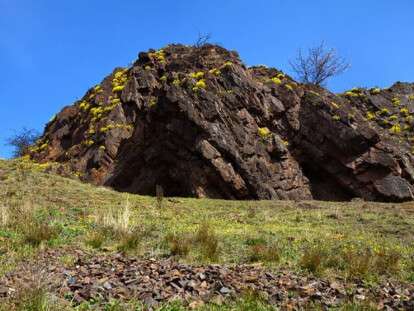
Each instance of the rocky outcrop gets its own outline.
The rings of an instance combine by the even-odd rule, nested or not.
[[[343,94],[336,95],[318,87],[299,84],[280,71],[261,66],[248,68],[241,62],[237,54],[214,45],[206,45],[200,48],[177,45],[171,45],[161,50],[140,53],[137,61],[129,68],[118,68],[99,85],[89,90],[81,100],[61,111],[46,127],[43,137],[31,151],[31,157],[40,162],[55,161],[67,165],[85,180],[100,185],[106,185],[122,191],[144,194],[155,194],[155,185],[161,185],[168,196],[190,196],[235,199],[302,199],[347,200],[358,197],[369,200],[392,201],[404,201],[413,199],[414,174],[411,137],[413,133],[414,84],[398,83],[388,89],[354,89]]]

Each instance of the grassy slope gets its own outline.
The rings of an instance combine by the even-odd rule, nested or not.
[[[274,269],[287,269],[305,273],[314,273],[328,278],[339,275],[345,278],[357,277],[374,284],[385,277],[403,281],[414,282],[414,204],[386,204],[363,202],[339,203],[325,202],[247,201],[233,201],[183,198],[163,199],[160,208],[156,198],[118,193],[102,187],[97,187],[71,179],[41,172],[45,168],[22,160],[0,162],[0,276],[15,267],[22,258],[28,258],[46,246],[61,247],[93,248],[96,252],[116,250],[122,248],[135,255],[150,257],[161,257],[184,248],[180,260],[191,263],[212,262],[231,264],[258,261]],[[209,245],[189,243],[202,224],[209,224],[211,237],[218,240],[218,250],[206,251]],[[131,234],[139,237],[137,241],[128,243]],[[42,224],[50,224],[46,231],[38,228]],[[364,264],[369,257],[369,265]]]

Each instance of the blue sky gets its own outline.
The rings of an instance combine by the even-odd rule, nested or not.
[[[10,148],[4,145],[4,140],[22,127],[42,130],[45,123],[64,106],[80,98],[89,87],[97,83],[115,67],[127,65],[136,59],[138,52],[152,48],[159,48],[169,43],[180,43],[191,44],[196,40],[198,32],[211,33],[213,42],[238,51],[245,63],[249,65],[260,64],[277,67],[289,73],[288,61],[293,58],[298,48],[312,46],[323,40],[328,46],[336,48],[353,65],[346,73],[330,81],[328,87],[335,92],[358,86],[375,86],[386,87],[397,81],[414,81],[414,25],[413,20],[414,0],[254,0],[163,0],[140,1],[136,0],[0,0],[0,157],[10,157]]]

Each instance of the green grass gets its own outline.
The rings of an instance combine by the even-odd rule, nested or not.
[[[45,173],[38,167],[21,160],[6,161],[0,160],[1,183],[0,188],[0,276],[11,270],[24,258],[29,258],[45,247],[72,247],[92,249],[96,252],[121,251],[144,257],[157,257],[174,256],[179,260],[189,263],[211,262],[229,264],[259,262],[271,269],[286,269],[330,278],[338,275],[348,279],[359,278],[367,282],[378,282],[383,278],[414,282],[414,203],[388,204],[365,202],[352,202],[344,203],[311,201],[298,203],[289,201],[235,201],[183,198],[164,198],[161,203],[152,197],[119,193],[103,187],[96,187],[76,180]]]

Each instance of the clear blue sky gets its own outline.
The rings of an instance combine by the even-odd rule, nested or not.
[[[153,0],[149,1],[129,0],[108,1],[101,0],[0,0],[0,157],[10,157],[10,148],[4,146],[4,139],[23,126],[42,130],[45,123],[64,106],[81,97],[88,88],[97,83],[116,66],[124,66],[136,59],[138,52],[152,48],[159,48],[169,43],[193,44],[199,31],[213,34],[212,41],[239,52],[241,57],[247,65],[264,64],[289,72],[288,62],[295,54],[298,48],[311,46],[323,40],[330,46],[336,48],[353,66],[347,73],[330,81],[329,88],[335,91],[340,91],[356,86],[374,86],[387,87],[395,81],[414,81],[414,0],[408,0],[183,0]]]

